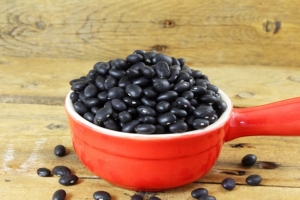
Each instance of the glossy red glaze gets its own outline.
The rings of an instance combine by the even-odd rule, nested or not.
[[[228,103],[228,109],[223,114],[217,122],[202,130],[193,131],[181,134],[143,135],[117,132],[99,127],[90,123],[85,120],[75,112],[71,103],[68,95],[66,99],[65,105],[68,117],[74,148],[79,158],[85,166],[95,174],[113,184],[127,189],[143,191],[156,191],[174,188],[188,184],[200,178],[208,172],[217,160],[223,143],[238,137],[250,135],[300,135],[300,98],[298,98],[264,106],[242,109],[232,109],[232,105],[227,95],[220,91],[222,98]],[[279,109],[281,113],[282,119],[275,116]],[[268,113],[272,113],[270,117]],[[274,106],[277,111],[274,111]],[[289,114],[290,117],[285,116]],[[274,126],[276,130],[272,129]]]

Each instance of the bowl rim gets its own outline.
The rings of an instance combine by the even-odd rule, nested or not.
[[[143,140],[148,139],[146,140],[159,139],[169,139],[181,137],[186,137],[203,135],[209,132],[211,132],[225,125],[225,124],[230,118],[233,108],[232,103],[230,99],[220,88],[218,92],[220,94],[222,99],[227,103],[227,107],[218,120],[212,124],[203,129],[194,130],[182,133],[175,133],[153,134],[146,134],[128,133],[107,129],[103,127],[98,126],[86,120],[76,112],[74,108],[71,100],[69,95],[73,92],[72,90],[68,93],[66,97],[64,106],[68,116],[85,127],[90,128],[96,132],[110,136],[125,138],[138,139]]]

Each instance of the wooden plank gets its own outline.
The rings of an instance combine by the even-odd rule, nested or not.
[[[76,0],[71,3],[59,0],[55,2],[34,0],[25,2],[9,1],[0,1],[0,55],[16,57],[31,57],[96,59],[101,58],[106,60],[127,54],[136,49],[155,50],[174,55],[176,57],[186,57],[193,65],[202,64],[218,64],[288,66],[299,66],[300,60],[296,53],[300,50],[298,6],[299,2],[292,0],[286,0],[283,5],[280,1],[269,1],[263,2],[256,0],[242,3],[238,0],[230,1],[211,1],[207,0],[196,3],[192,0],[182,1],[179,5],[177,0],[163,1],[141,1],[137,2],[133,0],[125,1],[118,0],[112,1],[101,1],[89,0],[83,5],[81,1]]]
[[[107,61],[101,59],[97,60],[63,59],[33,58],[24,58],[0,57],[0,82],[2,86],[0,89],[0,102],[25,103],[51,104],[54,105],[63,105],[63,101],[70,88],[69,81],[75,78],[85,75],[92,69],[94,64],[99,61]],[[218,86],[221,89],[226,92],[233,102],[234,106],[241,107],[246,107],[260,105],[294,97],[300,96],[299,86],[300,86],[300,67],[284,67],[283,71],[281,67],[269,66],[258,66],[254,65],[245,67],[240,65],[194,65],[187,59],[187,65],[194,69],[199,69],[210,78],[211,83]],[[125,58],[127,54],[123,54],[122,58]]]

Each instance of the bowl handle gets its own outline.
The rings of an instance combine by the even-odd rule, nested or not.
[[[300,136],[300,97],[296,97],[298,98],[293,98],[264,105],[247,108],[234,108],[228,125],[229,129],[226,133],[224,140],[229,141],[239,137],[250,136],[263,136],[267,135],[274,136]]]

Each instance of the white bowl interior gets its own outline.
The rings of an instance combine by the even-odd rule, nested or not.
[[[161,139],[165,138],[170,139],[176,137],[180,137],[190,135],[195,135],[204,134],[208,132],[212,131],[224,125],[230,117],[232,110],[232,103],[229,97],[221,90],[219,90],[219,92],[222,98],[227,104],[227,108],[225,111],[219,118],[216,122],[210,125],[203,129],[195,130],[183,133],[177,133],[155,134],[144,134],[128,133],[120,132],[104,128],[96,125],[86,120],[75,111],[72,103],[70,99],[70,95],[72,91],[69,92],[66,97],[65,102],[65,107],[67,112],[77,121],[85,125],[90,127],[94,130],[103,134],[111,135],[119,137],[122,137],[138,139]]]

